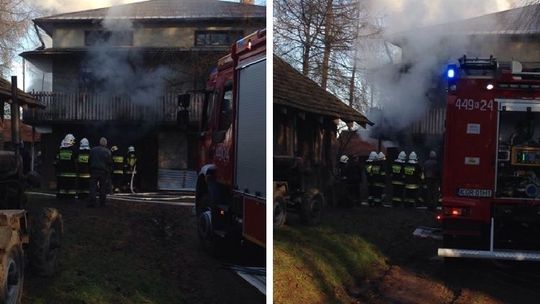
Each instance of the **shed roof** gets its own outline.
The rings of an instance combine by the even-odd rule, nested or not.
[[[37,103],[35,98],[31,95],[19,89],[17,89],[17,94],[18,100],[21,104],[30,106],[43,108],[42,104]],[[11,82],[5,79],[0,77],[0,96],[8,102],[11,102],[12,91],[11,90]]]
[[[273,93],[274,97],[273,102],[280,105],[289,106],[306,112],[329,116],[335,118],[339,118],[345,121],[355,121],[364,126],[367,124],[373,124],[367,117],[354,109],[348,106],[335,96],[322,88],[312,80],[302,74],[276,55],[274,55],[273,79],[274,85]]]

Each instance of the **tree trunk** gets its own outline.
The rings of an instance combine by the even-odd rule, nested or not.
[[[324,40],[324,45],[323,58],[321,68],[321,87],[326,90],[327,87],[328,78],[329,70],[329,65],[330,57],[332,49],[333,37],[333,0],[327,0],[326,11],[325,25]]]

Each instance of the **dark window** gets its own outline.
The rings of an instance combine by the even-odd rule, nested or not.
[[[88,46],[100,45],[113,46],[133,46],[133,31],[85,31],[85,45]]]
[[[195,46],[229,46],[236,41],[243,37],[243,31],[196,31],[195,36]]]
[[[228,85],[225,89],[222,101],[220,110],[219,125],[219,130],[224,131],[228,130],[232,123],[233,117],[233,96],[232,85]]]
[[[216,93],[212,92],[207,95],[205,103],[203,110],[202,121],[202,130],[207,131],[210,125],[211,125],[212,115],[215,103],[218,98]]]

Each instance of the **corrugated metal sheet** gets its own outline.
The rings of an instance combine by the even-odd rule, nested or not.
[[[410,128],[411,133],[415,134],[436,135],[442,135],[444,132],[445,124],[445,120],[446,108],[432,108],[426,112],[422,118],[412,124]]]
[[[197,177],[197,172],[190,170],[178,170],[162,169],[158,169],[158,190],[181,191],[185,190],[194,191],[196,183]]]

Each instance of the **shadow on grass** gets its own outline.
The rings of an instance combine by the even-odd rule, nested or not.
[[[366,242],[360,237],[356,235],[343,233],[330,226],[323,225],[318,227],[287,227],[274,233],[275,261],[274,266],[275,280],[290,280],[289,276],[294,275],[276,260],[287,258],[292,259],[295,266],[299,270],[310,274],[311,282],[304,282],[313,284],[313,288],[297,292],[306,292],[304,300],[313,301],[317,299],[323,303],[349,303],[353,299],[347,295],[346,286],[358,286],[367,279],[375,277],[379,270],[385,266],[384,258],[377,248]],[[296,298],[289,298],[291,290],[279,290],[275,287],[275,301],[283,300],[283,303],[293,303]],[[309,292],[319,294],[309,294]]]

